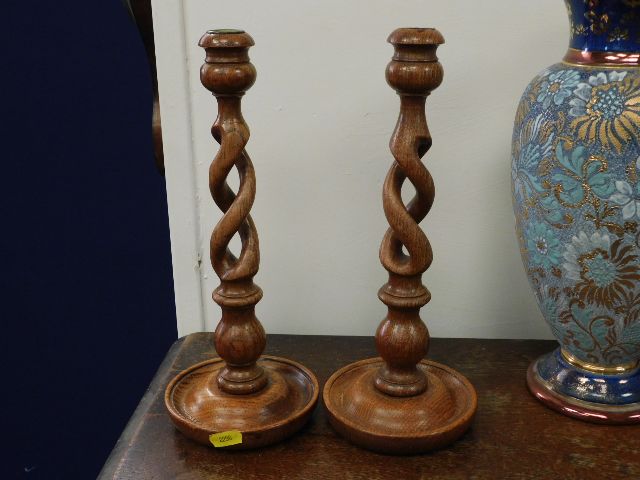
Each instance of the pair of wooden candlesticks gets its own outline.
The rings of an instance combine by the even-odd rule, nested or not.
[[[420,279],[433,260],[431,246],[418,224],[431,209],[434,197],[433,179],[420,159],[432,145],[425,117],[425,98],[442,82],[443,70],[435,51],[445,40],[436,29],[404,28],[395,30],[388,39],[396,51],[386,70],[387,83],[401,96],[400,115],[389,146],[395,159],[383,186],[383,207],[389,226],[380,249],[380,259],[390,278],[377,294],[389,312],[376,331],[376,345],[381,357],[359,361],[335,372],[324,385],[323,398],[331,424],[342,436],[363,447],[386,453],[417,453],[445,446],[460,437],[469,427],[478,405],[475,390],[463,375],[441,364],[425,360],[430,335],[418,312],[432,296]],[[212,232],[210,247],[212,265],[221,282],[213,293],[213,300],[222,307],[222,317],[213,335],[218,358],[199,363],[178,374],[168,385],[164,400],[173,423],[187,436],[204,444],[235,445],[228,448],[255,448],[278,442],[299,430],[311,416],[319,396],[319,384],[313,373],[298,363],[280,357],[260,356],[266,344],[265,332],[255,315],[255,306],[263,294],[253,280],[259,265],[258,235],[249,212],[254,201],[256,180],[252,163],[244,149],[250,133],[241,113],[240,100],[256,79],[256,70],[249,60],[248,50],[255,42],[241,30],[209,30],[198,43],[206,50],[206,60],[200,71],[202,84],[216,96],[219,112],[211,132],[221,147],[208,170],[211,195],[224,214]],[[401,187],[408,178],[417,192],[406,207],[402,201]],[[235,166],[241,182],[235,194],[225,180]],[[229,249],[229,242],[237,232],[241,239],[241,252],[236,258]]]

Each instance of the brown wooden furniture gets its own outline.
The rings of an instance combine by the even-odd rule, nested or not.
[[[153,92],[152,129],[152,136],[156,166],[159,172],[164,175],[164,158],[162,138],[162,132],[159,99],[156,62],[151,0],[122,0],[124,5],[128,10],[137,27],[143,42],[149,63]]]
[[[640,428],[632,426],[615,427],[591,424],[565,417],[547,408],[530,395],[524,379],[528,364],[540,355],[553,349],[556,341],[523,340],[431,339],[430,358],[449,365],[464,374],[475,385],[478,395],[478,411],[469,431],[450,447],[427,454],[402,457],[383,455],[358,448],[337,435],[329,425],[322,405],[316,409],[307,427],[286,441],[264,449],[236,452],[208,448],[191,441],[175,429],[164,409],[164,392],[167,382],[177,373],[195,363],[214,358],[209,333],[197,333],[178,340],[169,352],[106,463],[99,480],[197,480],[206,479],[245,480],[295,480],[332,479],[368,480],[388,479],[397,480],[439,479],[456,480],[537,479],[626,480],[640,478],[640,455],[636,452],[640,439]],[[314,370],[321,384],[337,369],[352,362],[376,354],[373,337],[352,337],[268,335],[267,354],[290,357]]]
[[[342,368],[330,378],[324,388],[323,397],[330,421],[336,430],[354,443],[376,451],[402,454],[422,452],[447,445],[458,438],[469,426],[477,407],[476,393],[465,377],[449,367],[422,358],[428,353],[429,333],[419,314],[420,308],[430,301],[431,294],[422,283],[422,275],[432,263],[432,251],[427,238],[419,225],[431,208],[434,198],[433,179],[421,160],[432,144],[425,116],[425,98],[442,83],[443,71],[436,55],[436,48],[445,41],[436,29],[402,28],[394,31],[387,39],[396,49],[386,71],[387,82],[401,97],[400,115],[389,145],[395,161],[388,173],[383,188],[383,207],[389,226],[380,249],[380,259],[390,278],[377,295],[388,308],[388,314],[376,331],[376,345],[381,358],[363,360]],[[406,207],[402,200],[402,185],[408,178],[417,192]]]
[[[255,197],[255,175],[252,163],[244,148],[249,138],[249,130],[241,114],[241,98],[256,80],[256,70],[249,60],[248,49],[255,43],[249,35],[239,30],[211,30],[201,38],[199,44],[206,52],[206,60],[200,71],[202,84],[215,95],[218,103],[218,116],[211,131],[220,148],[209,169],[209,184],[213,199],[224,214],[212,232],[210,247],[212,265],[221,282],[213,293],[213,298],[222,310],[222,317],[215,331],[215,347],[220,357],[196,364],[179,373],[167,386],[165,397],[166,408],[175,425],[187,436],[201,443],[211,446],[209,435],[229,431],[239,431],[242,435],[242,443],[224,448],[243,449],[261,447],[277,442],[299,430],[309,418],[318,401],[319,385],[313,373],[298,363],[283,358],[268,356],[260,357],[266,342],[265,331],[255,315],[255,305],[262,297],[262,290],[252,281],[259,267],[259,249],[257,231],[249,213]],[[233,167],[237,170],[240,180],[238,192],[234,193],[226,182]],[[236,233],[241,239],[241,252],[237,258],[228,246]]]

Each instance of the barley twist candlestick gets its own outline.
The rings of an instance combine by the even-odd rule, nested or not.
[[[222,317],[215,331],[215,348],[226,364],[219,374],[217,381],[221,389],[229,393],[244,394],[255,392],[266,385],[267,377],[256,363],[266,344],[265,332],[255,315],[255,305],[262,297],[262,290],[252,281],[259,268],[259,244],[256,228],[249,213],[255,199],[256,181],[253,165],[244,148],[249,138],[249,129],[242,116],[241,109],[241,97],[255,83],[256,71],[248,57],[248,46],[254,44],[247,35],[238,34],[234,35],[219,33],[202,38],[200,45],[206,48],[207,56],[200,72],[202,84],[216,96],[218,104],[218,116],[210,131],[221,147],[209,168],[209,187],[213,199],[224,215],[214,228],[210,240],[210,257],[212,265],[221,282],[213,293],[213,299],[222,308]],[[235,166],[240,180],[237,194],[233,192],[227,183],[227,178]],[[235,233],[240,235],[241,251],[237,259],[228,247]],[[227,45],[231,41],[234,46]]]
[[[241,98],[256,80],[256,70],[249,60],[248,50],[254,43],[250,35],[238,30],[211,30],[201,38],[199,44],[206,52],[206,58],[200,72],[202,84],[215,95],[218,103],[218,116],[210,132],[221,146],[209,168],[209,186],[213,199],[224,215],[213,230],[210,243],[211,263],[221,283],[213,292],[213,298],[222,310],[222,317],[214,333],[215,347],[220,357],[197,364],[178,375],[166,388],[165,402],[172,420],[184,434],[202,443],[209,444],[211,434],[235,430],[242,433],[242,443],[229,448],[254,448],[274,443],[297,431],[308,419],[317,401],[319,388],[315,376],[300,364],[283,358],[264,356],[259,360],[266,343],[265,331],[255,315],[255,306],[262,296],[262,290],[252,281],[259,268],[259,246],[256,228],[249,213],[255,199],[256,183],[254,168],[244,148],[249,138],[249,130],[241,114]],[[239,186],[237,194],[228,186],[227,177],[235,166],[239,176]],[[241,239],[241,251],[237,258],[228,247],[236,232]]]
[[[378,296],[388,308],[388,313],[376,332],[376,344],[381,358],[360,361],[339,370],[326,383],[323,395],[331,423],[337,431],[355,443],[367,448],[388,453],[416,453],[441,447],[455,440],[469,427],[477,406],[475,391],[466,378],[454,370],[438,363],[423,360],[428,348],[429,334],[419,315],[420,308],[429,302],[431,295],[422,282],[421,276],[431,264],[432,252],[428,239],[418,225],[430,210],[434,197],[433,179],[421,160],[432,144],[425,116],[425,99],[442,81],[443,71],[436,55],[436,47],[445,41],[436,29],[403,28],[393,32],[387,40],[394,45],[395,53],[386,70],[387,83],[400,95],[400,115],[390,142],[390,148],[395,160],[386,178],[383,189],[383,208],[390,226],[383,239],[380,250],[381,263],[389,273],[389,280],[380,290]],[[414,197],[405,207],[401,195],[402,186],[407,178],[417,191]]]

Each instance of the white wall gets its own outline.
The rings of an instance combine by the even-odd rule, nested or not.
[[[208,261],[208,236],[220,215],[209,196],[206,170],[218,147],[208,131],[216,115],[215,99],[200,85],[198,71],[205,54],[197,45],[199,37],[209,28],[242,28],[257,41],[249,53],[258,71],[257,82],[244,98],[244,115],[253,133],[247,148],[257,171],[258,193],[252,213],[260,235],[262,262],[256,281],[266,293],[256,310],[268,333],[372,335],[386,311],[375,295],[387,276],[378,259],[378,248],[387,225],[381,207],[381,184],[392,160],[387,144],[398,114],[398,97],[385,83],[384,70],[393,52],[385,37],[398,26],[438,27],[447,41],[438,51],[445,70],[444,84],[428,99],[427,116],[434,143],[425,159],[436,183],[436,204],[422,225],[433,245],[434,261],[423,280],[434,296],[422,314],[433,336],[514,338],[551,338],[529,290],[517,248],[510,196],[510,143],[513,117],[522,90],[536,73],[563,56],[568,40],[566,16],[562,0],[511,1],[429,0],[369,0],[265,1],[157,0],[153,3],[179,333],[214,329],[220,314],[210,295],[218,281]]]

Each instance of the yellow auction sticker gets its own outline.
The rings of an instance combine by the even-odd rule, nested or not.
[[[212,434],[209,437],[210,442],[217,448],[240,444],[242,443],[242,433],[239,431],[228,431]]]

